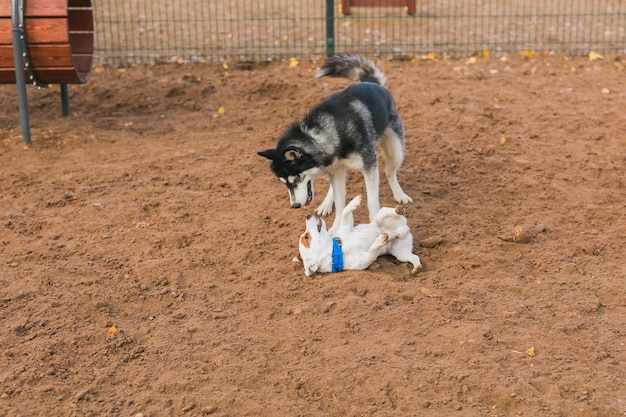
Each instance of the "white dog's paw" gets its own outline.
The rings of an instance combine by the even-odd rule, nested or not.
[[[382,233],[378,235],[378,236],[371,246],[370,245],[370,250],[376,250],[381,248],[386,245],[389,241],[390,239],[388,234],[386,233]]]
[[[362,201],[362,195],[358,195],[352,199],[349,203],[347,207],[348,209],[348,207],[353,210],[354,210],[361,205]]]
[[[406,215],[406,209],[404,207],[400,206],[396,206],[395,209],[395,213],[398,215],[402,216]]]
[[[413,265],[413,270],[412,268],[411,274],[415,274],[423,269],[423,267],[421,263],[418,263]]]

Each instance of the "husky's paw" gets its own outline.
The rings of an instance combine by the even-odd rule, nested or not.
[[[412,198],[407,195],[404,193],[396,193],[398,194],[394,194],[394,199],[397,203],[404,204],[412,203],[413,202]]]
[[[333,203],[327,204],[324,201],[315,211],[316,214],[321,217],[330,215],[333,211]]]

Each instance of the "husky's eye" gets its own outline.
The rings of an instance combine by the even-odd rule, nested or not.
[[[296,175],[294,179],[294,183],[299,183],[301,180],[301,175],[299,174],[297,175]]]

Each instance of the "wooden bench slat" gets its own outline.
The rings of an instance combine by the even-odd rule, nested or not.
[[[14,66],[14,62],[12,45],[0,45],[0,69],[9,68],[13,70]]]
[[[9,17],[9,19],[4,18],[0,18],[0,45],[11,45],[12,43],[11,25],[11,21]]]
[[[93,54],[93,49],[94,37],[93,33],[70,33],[70,44],[72,48],[72,54]]]
[[[68,0],[68,8],[84,7],[91,8],[92,4],[91,0]]]
[[[65,45],[32,46],[27,48],[30,58],[30,62],[34,69],[49,67],[71,67],[73,66],[69,43]]]
[[[60,83],[82,83],[87,80],[89,73],[83,73],[85,72],[78,73],[72,68],[45,68],[36,70],[36,73],[41,82],[49,84]],[[0,69],[0,83],[15,83],[15,70]],[[27,83],[29,83],[28,74],[25,73]]]
[[[62,67],[67,66],[72,66],[72,58],[70,54],[70,48],[68,44],[63,45],[28,46],[28,50],[31,63],[35,69],[39,66],[58,66]],[[0,68],[8,68],[14,72],[14,64],[12,50],[11,46],[2,45],[0,48]]]
[[[91,70],[93,63],[93,56],[89,54],[90,55],[73,55],[73,64],[75,68],[78,73],[84,73],[88,75]]]
[[[351,13],[350,9],[352,6],[357,7],[407,7],[407,14],[414,15],[416,11],[416,0],[341,0],[342,10],[342,14],[349,14]]]
[[[63,18],[33,18],[25,21],[25,35],[27,43],[65,43],[69,42],[69,36],[67,30],[67,19]]]
[[[88,9],[69,9],[68,12],[68,30],[71,32],[77,31],[86,32],[94,32],[94,25],[92,16],[93,14],[92,10]]]
[[[25,6],[24,17],[38,17],[67,16],[67,0],[25,0]],[[11,16],[11,0],[0,0],[0,16]]]

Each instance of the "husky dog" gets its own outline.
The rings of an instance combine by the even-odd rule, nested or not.
[[[396,173],[403,160],[404,133],[402,120],[398,114],[391,94],[384,88],[386,77],[370,60],[355,54],[341,54],[327,60],[317,73],[316,77],[330,76],[351,79],[354,84],[331,96],[309,111],[302,121],[289,126],[279,139],[276,148],[257,153],[271,161],[271,170],[288,188],[292,209],[310,205],[314,195],[313,181],[325,171],[330,177],[330,185],[327,195],[315,213],[321,216],[330,214],[334,207],[337,213],[331,231],[338,229],[340,212],[345,208],[347,170],[352,169],[361,171],[365,180],[369,217],[372,221],[379,210],[379,176],[376,146],[379,142],[386,161],[385,173],[395,200],[402,205],[413,201],[404,193],[398,182]]]
[[[413,264],[412,274],[423,268],[419,257],[412,253],[413,238],[404,215],[404,209],[399,206],[395,208],[385,207],[381,208],[371,223],[367,224],[360,224],[354,227],[353,212],[361,204],[361,196],[357,196],[336,216],[340,218],[340,225],[334,236],[330,235],[323,220],[314,216],[307,216],[306,229],[299,242],[299,255],[292,260],[303,262],[306,276],[310,276],[317,272],[339,272],[343,270],[363,270],[368,268],[379,256],[388,254],[392,255],[402,262],[409,262]]]

